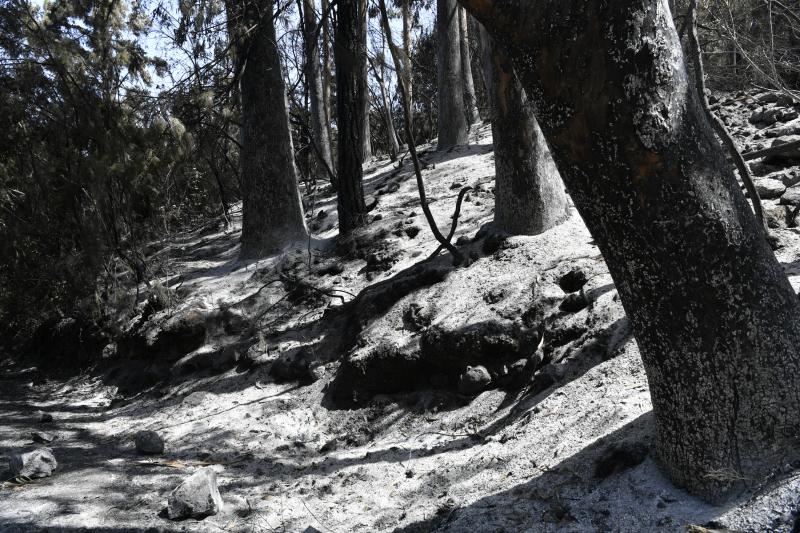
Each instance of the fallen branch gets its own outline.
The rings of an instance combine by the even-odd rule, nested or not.
[[[759,150],[752,151],[742,154],[742,158],[746,161],[749,161],[775,155],[781,155],[794,150],[800,149],[800,140]]]
[[[391,27],[389,23],[388,14],[384,0],[379,0],[382,23],[397,75],[405,119],[404,126],[408,148],[412,158],[420,199],[422,209],[429,226],[437,241],[452,254],[454,264],[461,264],[464,259],[463,255],[452,243],[450,239],[455,232],[457,221],[458,206],[453,221],[450,233],[450,238],[445,238],[439,230],[428,204],[419,159],[417,155],[411,122],[413,117],[409,100],[407,94],[408,73],[404,72],[397,49],[393,40]]]

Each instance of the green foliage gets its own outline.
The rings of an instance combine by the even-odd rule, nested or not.
[[[231,113],[216,87],[222,74],[209,68],[190,85],[179,84],[158,95],[153,89],[153,78],[166,79],[167,62],[144,51],[153,22],[140,2],[76,0],[40,4],[24,0],[0,3],[0,121],[0,325],[23,335],[49,316],[74,313],[91,304],[98,282],[107,301],[122,281],[146,282],[152,274],[143,249],[144,242],[221,211],[219,200],[227,186],[235,200],[236,182],[236,149],[229,132]]]

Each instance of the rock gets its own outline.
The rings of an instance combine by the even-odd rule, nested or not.
[[[785,123],[792,121],[800,117],[800,113],[794,109],[784,109],[778,115],[778,121]]]
[[[772,228],[783,228],[787,227],[790,216],[790,209],[788,205],[779,205],[768,203],[763,206],[766,219],[769,227]]]
[[[181,403],[191,406],[195,407],[201,404],[208,398],[213,396],[213,394],[203,391],[195,391],[186,396]]]
[[[468,245],[471,241],[470,237],[464,236],[460,236],[456,241],[456,246],[463,246]]]
[[[163,454],[165,446],[164,439],[157,432],[148,430],[136,432],[135,439],[135,446],[137,451],[142,454],[151,455]]]
[[[11,453],[9,468],[13,477],[22,476],[29,478],[42,478],[51,476],[57,467],[57,462],[50,448],[43,447],[29,452],[15,453]]]
[[[37,411],[36,416],[37,421],[40,423],[48,423],[53,421],[53,417],[51,414],[40,411]]]
[[[588,281],[588,277],[584,271],[578,268],[572,270],[560,278],[558,282],[561,289],[568,294],[581,290]]]
[[[763,163],[767,165],[788,166],[788,164],[800,158],[800,148],[794,148],[782,153],[768,156],[763,159]],[[774,140],[771,145],[772,147],[776,147],[795,142],[800,141],[800,135],[789,135]]]
[[[375,196],[367,196],[365,199],[365,205],[367,209],[367,211],[371,211],[373,210],[377,207],[378,203],[378,198]]]
[[[167,509],[169,519],[194,518],[202,518],[217,514],[224,505],[217,486],[216,472],[210,468],[204,468],[199,470],[186,479],[175,489],[169,494]]]
[[[780,199],[780,204],[785,205],[797,206],[800,205],[800,186],[796,186],[792,187],[789,187]]]
[[[580,311],[588,306],[589,302],[582,290],[581,291],[573,293],[567,295],[561,303],[559,307],[562,311],[569,313],[574,313]]]
[[[413,226],[406,227],[404,231],[406,235],[410,238],[414,238],[418,235],[421,230],[422,229],[418,226],[415,225]]]
[[[474,367],[467,367],[467,369],[460,377],[458,387],[460,393],[466,395],[475,395],[487,389],[491,384],[492,378],[488,370],[482,366],[476,366]]]
[[[54,434],[39,431],[35,431],[31,433],[31,437],[34,442],[44,444],[48,444],[56,440],[57,436]]]
[[[393,193],[398,191],[400,187],[398,183],[394,182],[392,182],[387,186],[386,191],[389,193]]]
[[[786,186],[781,181],[768,178],[763,178],[759,179],[754,179],[754,185],[761,199],[772,199],[779,198],[786,190]]]
[[[503,245],[506,241],[507,235],[499,232],[490,232],[486,237],[483,243],[482,247],[482,251],[484,255],[491,255],[500,250]]]

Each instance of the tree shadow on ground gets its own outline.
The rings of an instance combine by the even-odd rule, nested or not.
[[[625,523],[621,516],[614,516],[610,510],[615,508],[615,502],[608,502],[602,494],[631,491],[631,486],[641,479],[649,480],[653,487],[639,487],[642,493],[661,488],[670,494],[670,505],[679,506],[685,502],[698,507],[694,517],[697,523],[709,521],[720,514],[721,510],[704,504],[673,485],[661,475],[654,461],[650,458],[636,465],[621,463],[608,476],[598,477],[598,460],[610,450],[624,443],[639,443],[649,447],[653,433],[654,419],[652,412],[648,412],[563,460],[556,465],[545,469],[538,476],[504,491],[482,498],[466,506],[444,506],[433,516],[396,529],[394,533],[428,533],[434,531],[468,532],[476,529],[476,524],[480,524],[480,531],[506,532],[527,531],[608,531],[617,530],[620,524]],[[634,516],[650,514],[667,517],[675,511],[667,508],[655,492],[643,498],[643,502],[633,502],[630,511]],[[597,501],[596,512],[587,511],[574,517],[571,508],[572,502],[580,502],[583,509],[587,509],[586,500]],[[676,529],[677,524],[663,522],[666,529]]]

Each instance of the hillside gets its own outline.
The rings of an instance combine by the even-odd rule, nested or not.
[[[442,154],[421,146],[431,210],[445,233],[461,187],[472,187],[464,202],[454,239],[470,262],[455,268],[447,254],[425,260],[437,247],[421,211],[410,162],[370,161],[364,183],[371,204],[370,223],[348,242],[337,242],[336,198],[328,191],[304,197],[312,238],[281,255],[245,263],[237,262],[240,221],[234,210],[232,225],[213,224],[149,246],[149,258],[158,282],[130,290],[130,298],[120,302],[113,336],[65,319],[30,352],[16,354],[0,378],[0,456],[31,447],[31,432],[49,432],[58,467],[52,478],[7,481],[0,490],[0,528],[4,531],[180,531],[397,531],[401,532],[684,531],[691,525],[714,531],[797,531],[799,478],[796,474],[753,489],[725,507],[711,507],[670,484],[649,454],[653,417],[645,376],[631,328],[601,255],[576,210],[565,223],[537,237],[502,237],[491,232],[494,166],[490,126],[474,129],[470,144]],[[797,290],[800,285],[800,238],[792,217],[800,201],[800,150],[753,161],[752,165],[779,248],[775,252]],[[800,107],[771,92],[758,95],[717,95],[714,104],[746,153],[800,139]],[[225,510],[204,520],[170,521],[165,513],[167,495],[187,476],[202,466],[216,470]],[[141,456],[134,449],[134,433],[144,429],[159,431],[167,443],[163,456]],[[82,368],[59,368],[60,354],[81,352]],[[40,412],[52,415],[52,422],[40,422]]]

